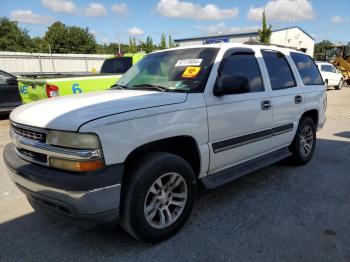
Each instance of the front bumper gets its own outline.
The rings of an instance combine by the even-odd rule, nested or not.
[[[111,165],[102,170],[90,173],[79,174],[72,172],[63,171],[35,164],[24,160],[17,155],[13,144],[9,144],[5,146],[3,155],[8,171],[9,175],[16,185],[26,194],[32,205],[44,209],[50,213],[63,216],[67,218],[71,218],[75,220],[80,219],[88,221],[100,223],[111,222],[117,219],[120,202],[121,186],[121,181],[123,170],[123,165]]]

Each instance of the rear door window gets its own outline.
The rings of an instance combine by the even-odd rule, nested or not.
[[[272,50],[262,50],[261,52],[267,68],[270,80],[272,90],[276,90],[289,88],[297,86],[292,72],[290,66],[285,57],[282,53]]]
[[[323,85],[323,81],[319,71],[314,61],[310,56],[304,54],[292,52],[290,54],[292,58],[292,59],[297,67],[298,71],[299,72],[303,82],[306,85]],[[332,67],[328,69],[332,71]]]

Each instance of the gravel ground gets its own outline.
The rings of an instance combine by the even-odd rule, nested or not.
[[[193,213],[185,227],[176,235],[170,239],[157,245],[149,245],[136,241],[119,227],[112,229],[96,229],[88,231],[71,226],[34,212],[27,202],[25,197],[13,184],[7,176],[2,157],[0,161],[0,261],[94,261],[98,260],[111,261],[333,261],[350,261],[350,101],[350,88],[344,88],[340,91],[328,90],[328,119],[326,125],[318,134],[317,146],[313,160],[307,165],[300,167],[293,167],[287,160],[261,170],[215,190],[200,192]],[[8,130],[8,120],[4,116],[0,122],[0,150],[1,156],[3,147],[9,141]]]

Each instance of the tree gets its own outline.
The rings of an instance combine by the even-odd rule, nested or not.
[[[68,27],[68,32],[67,41],[69,46],[68,51],[68,52],[73,53],[81,53],[85,54],[96,53],[97,49],[97,44],[95,38],[93,34],[89,32],[88,28],[82,28],[74,26],[70,26],[72,27]]]
[[[33,52],[33,45],[27,30],[19,28],[17,22],[10,21],[7,17],[0,17],[0,51],[27,52]]]
[[[75,26],[67,26],[60,22],[54,22],[48,29],[45,35],[44,40],[50,45],[52,53],[97,53],[97,44],[95,38],[93,34],[89,32],[88,28],[82,28]]]
[[[48,44],[43,38],[39,37],[34,37],[33,39],[32,37],[33,52],[40,53],[48,53],[49,51]]]
[[[137,52],[137,48],[136,41],[135,37],[132,38],[131,36],[129,39],[129,45],[128,52],[131,53],[135,53]]]
[[[167,47],[166,38],[166,34],[164,33],[162,33],[160,42],[159,47],[159,49],[166,49]]]
[[[155,48],[154,44],[153,43],[153,39],[149,36],[148,35],[145,42],[141,41],[140,41],[142,49],[142,50],[146,52],[147,54],[152,52]]]
[[[69,51],[69,45],[67,40],[68,32],[68,28],[62,23],[58,21],[54,23],[48,28],[48,29],[45,34],[44,39],[50,46],[52,54],[53,53],[68,53]]]
[[[171,48],[172,48],[176,46],[173,40],[172,41],[172,37],[169,33],[168,40],[168,47]]]
[[[259,37],[259,41],[262,43],[268,44],[270,42],[270,38],[272,33],[272,27],[270,24],[268,28],[267,26],[266,17],[265,9],[263,12],[262,23],[262,29],[259,29],[258,31]]]

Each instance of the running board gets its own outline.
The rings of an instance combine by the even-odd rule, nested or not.
[[[271,165],[292,155],[287,146],[286,147],[262,156],[237,165],[218,172],[214,173],[203,178],[201,180],[204,185],[206,189],[212,189],[223,185],[227,183],[235,180],[243,176],[258,170],[264,167]]]

